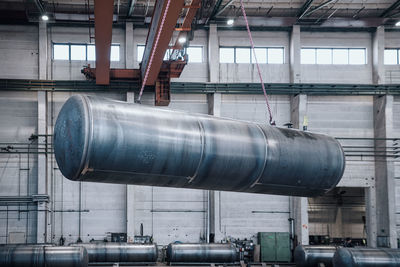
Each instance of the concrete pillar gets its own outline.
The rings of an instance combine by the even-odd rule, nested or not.
[[[375,177],[376,199],[376,208],[377,231],[377,247],[388,247],[397,248],[396,218],[395,205],[395,191],[394,168],[394,163],[392,159],[380,156],[382,157],[375,157]],[[393,126],[393,95],[385,95],[383,96],[375,96],[373,105],[374,119],[374,135],[376,139],[375,142],[375,150],[381,150],[388,146],[391,146],[391,142],[384,140],[376,140],[378,139],[394,137]]]
[[[38,44],[39,49],[38,52],[39,60],[38,64],[39,68],[39,74],[38,76],[39,80],[45,80],[48,78],[47,75],[47,44],[48,46],[47,37],[47,26],[46,22],[40,20],[39,25],[39,36],[38,41],[39,39],[39,46]]]
[[[217,25],[215,24],[210,24],[208,35],[208,58],[209,78],[209,82],[215,83],[219,82],[219,45],[217,29]]]
[[[365,189],[366,213],[366,223],[367,241],[367,245],[370,247],[376,248],[377,246],[377,233],[376,202],[376,196],[375,183],[371,185]]]
[[[293,219],[295,235],[297,236],[297,244],[308,245],[309,243],[309,233],[308,210],[308,199],[304,197],[290,197],[290,214]],[[303,129],[303,122],[306,121],[307,107],[307,95],[301,94],[300,95],[292,96],[291,99],[291,123],[293,124],[293,128]]]
[[[135,194],[135,186],[133,185],[127,185],[126,188],[126,227],[127,239],[128,243],[132,243],[134,242],[135,230],[134,232],[135,226]],[[130,103],[134,103],[134,92],[127,92],[126,95],[126,101]]]
[[[300,26],[298,25],[293,25],[292,31],[290,33],[289,57],[290,75],[290,82],[293,83],[300,83],[301,81],[301,57],[300,59],[301,51],[301,43]]]
[[[133,32],[133,22],[126,22],[125,29],[125,65],[127,69],[133,69],[134,67],[134,51]]]
[[[385,38],[385,31],[384,26],[378,26],[372,36],[372,67],[373,83],[376,84],[385,84],[385,71],[384,60]]]
[[[207,195],[208,197],[207,201],[208,205],[207,204],[208,212],[207,224],[209,227],[209,231],[208,229],[209,234],[214,236],[215,243],[223,239],[223,235],[220,226],[221,219],[220,216],[220,201],[221,191],[215,191],[209,190]],[[221,114],[221,107],[222,99],[220,93],[207,94],[208,108],[208,114],[219,117]]]
[[[47,127],[47,92],[43,91],[37,91],[38,111],[38,120],[37,124],[38,142],[37,140],[39,146],[43,148],[46,143]],[[40,210],[37,214],[37,243],[45,243],[50,242],[50,233],[49,228],[50,224],[48,211],[48,202],[39,202],[37,208],[39,210]],[[47,162],[48,164],[47,154],[42,153],[37,156],[38,161],[37,170],[37,195],[48,195],[48,178],[47,180],[48,167]]]

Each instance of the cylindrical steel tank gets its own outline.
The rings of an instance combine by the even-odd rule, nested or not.
[[[333,260],[333,267],[375,267],[377,266],[382,267],[400,267],[400,250],[396,249],[378,248],[339,248],[334,255]]]
[[[59,168],[64,176],[70,180],[187,188],[304,196],[313,196],[320,195],[336,186],[342,176],[345,165],[345,157],[340,144],[333,138],[325,135],[234,120],[181,112],[89,96],[73,96],[64,104],[57,118],[54,133],[54,145],[55,155]]]
[[[335,253],[338,247],[334,246],[320,246],[314,245],[304,246],[300,245],[295,248],[294,254],[294,260],[297,267],[319,267],[322,262],[325,267],[329,267],[333,266],[332,260]]]
[[[169,244],[167,250],[167,261],[173,263],[234,263],[237,259],[237,255],[236,248],[233,244],[229,243],[223,244],[211,243],[213,244]]]
[[[10,245],[12,246],[4,246],[0,247],[0,266],[5,267],[24,267],[28,266],[33,267],[88,267],[88,256],[85,248],[81,247],[59,247],[43,245],[28,245],[24,246],[20,245],[16,246]]]
[[[157,245],[153,244],[140,244],[118,243],[79,243],[77,244],[72,244],[72,246],[81,246],[87,249],[89,259],[89,263],[153,263],[157,261]]]

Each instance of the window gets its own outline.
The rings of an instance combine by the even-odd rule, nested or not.
[[[312,49],[306,48],[308,49],[301,49],[301,64],[316,64],[316,49]]]
[[[220,63],[235,63],[235,53],[234,48],[220,48],[219,54],[220,58]]]
[[[220,63],[244,63],[249,64],[256,63],[253,50],[249,47],[220,47]],[[258,63],[263,64],[284,64],[284,48],[280,47],[279,48],[261,47],[256,47],[255,51]]]
[[[96,56],[95,55],[95,45],[91,44],[53,44],[53,60],[70,60],[91,61],[95,61]],[[120,61],[120,45],[114,44],[111,47],[111,52],[110,61]]]
[[[396,49],[391,48],[389,49],[385,49],[384,54],[384,64],[389,65],[395,65],[400,64],[400,48]]]
[[[69,60],[69,45],[58,44],[54,44],[53,49],[53,58],[56,60]]]
[[[341,64],[346,65],[350,64],[355,65],[362,65],[367,64],[366,55],[366,48],[301,48],[301,64]]]
[[[191,63],[202,63],[203,61],[203,48],[201,47],[195,46],[191,47],[189,46],[186,51],[188,55],[188,62]]]
[[[86,60],[86,45],[71,45],[71,60]]]
[[[349,49],[349,64],[355,65],[359,65],[366,64],[366,56],[365,49]]]
[[[236,48],[235,51],[235,62],[238,63],[251,63],[250,50],[250,48]]]
[[[137,48],[137,61],[140,62],[141,62],[144,54],[145,46],[143,45],[138,45]]]

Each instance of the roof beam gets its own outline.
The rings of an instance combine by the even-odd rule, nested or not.
[[[130,0],[130,3],[128,12],[127,16],[130,17],[133,15],[134,10],[136,2],[136,0]]]
[[[302,16],[308,16],[315,12],[316,11],[326,6],[335,1],[337,0],[329,0],[317,6],[311,10],[307,12],[304,12],[306,13]]]
[[[380,16],[381,17],[387,17],[389,14],[400,6],[400,0],[398,0],[394,2],[391,6],[384,10]]]
[[[223,6],[215,15],[215,17],[219,15],[227,8],[236,0],[231,0]]]
[[[209,18],[207,19],[206,24],[211,20],[213,20],[216,15],[218,12],[222,3],[222,0],[217,0],[216,4],[215,4],[212,12]]]
[[[304,15],[310,8],[312,3],[313,3],[314,0],[306,0],[306,1],[302,6],[299,11],[297,15],[297,18],[298,16],[300,20]]]

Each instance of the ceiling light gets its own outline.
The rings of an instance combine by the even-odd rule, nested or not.
[[[178,42],[182,44],[186,42],[186,37],[183,36],[179,38],[178,41]]]
[[[400,21],[398,21],[395,25],[395,26],[400,27]]]
[[[48,21],[49,19],[49,17],[45,14],[41,16],[41,19],[44,21]]]
[[[228,19],[227,21],[227,25],[232,26],[234,24],[234,20],[232,19]]]

